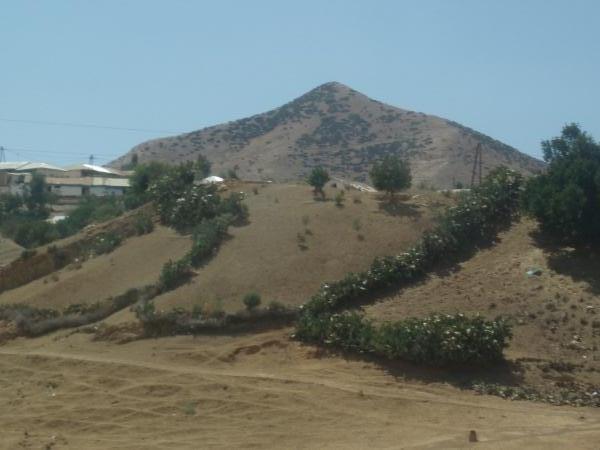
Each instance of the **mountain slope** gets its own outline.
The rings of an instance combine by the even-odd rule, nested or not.
[[[215,173],[235,168],[242,178],[286,181],[304,178],[311,168],[320,165],[326,166],[336,176],[366,182],[371,164],[387,154],[397,154],[410,159],[413,169],[413,180],[415,184],[423,182],[439,187],[450,187],[456,182],[469,183],[471,175],[475,148],[479,142],[483,147],[483,173],[496,166],[503,164],[528,174],[541,170],[543,163],[489,137],[456,123],[437,117],[405,110],[383,104],[339,83],[331,82],[320,86],[287,104],[266,113],[176,136],[153,140],[139,144],[113,163],[114,167],[129,163],[133,154],[137,154],[140,162],[152,160],[175,162],[195,159],[201,153],[213,163]]]

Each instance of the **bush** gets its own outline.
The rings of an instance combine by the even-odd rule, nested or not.
[[[302,315],[297,324],[296,337],[306,341],[319,342],[325,345],[346,350],[373,354],[395,360],[396,359],[438,366],[453,364],[487,364],[499,361],[503,358],[503,352],[511,336],[511,330],[508,324],[502,320],[487,321],[478,316],[470,318],[461,314],[453,315],[435,315],[425,318],[412,318],[393,323],[387,323],[377,327],[356,312],[346,312],[339,314]]]
[[[183,258],[175,262],[171,260],[164,264],[159,278],[158,287],[161,292],[166,292],[175,289],[187,281],[188,281],[192,274],[188,258]]]
[[[142,235],[150,233],[154,230],[154,225],[151,214],[141,212],[136,214],[135,219],[134,225],[136,230],[137,235]]]
[[[158,179],[149,187],[148,192],[154,201],[162,223],[172,226],[181,232],[185,231],[200,223],[204,219],[208,219],[217,215],[217,209],[221,200],[216,192],[217,188],[213,185],[194,185],[195,173],[194,164],[188,163],[172,168],[169,172]]]
[[[524,208],[538,220],[543,231],[565,243],[578,244],[600,244],[600,144],[574,124],[564,126],[561,136],[542,143],[544,158],[549,164],[547,172],[529,180],[524,197]]]
[[[98,255],[112,252],[113,250],[121,244],[122,238],[117,234],[113,232],[106,232],[98,235],[94,240],[91,247],[92,252]]]
[[[432,365],[463,364],[468,363],[487,364],[502,360],[504,348],[508,346],[508,342],[512,335],[510,327],[504,320],[487,321],[478,316],[470,318],[461,314],[453,315],[433,315],[424,319],[418,318],[411,318],[399,322],[383,324],[377,331],[373,343],[373,352],[391,359],[400,359]]]
[[[208,257],[209,257],[218,246],[227,232],[230,221],[230,216],[220,216],[218,217],[204,221],[194,229],[192,236],[192,248],[188,254],[188,258],[192,266],[197,267]]]
[[[245,306],[248,311],[252,311],[256,309],[261,303],[261,298],[259,294],[257,293],[249,293],[244,296],[243,302]]]
[[[247,222],[249,214],[247,205],[243,204],[244,197],[244,193],[232,193],[226,198],[221,200],[216,211],[218,215],[229,215],[233,219],[232,222],[240,224]]]
[[[314,189],[315,194],[319,194],[323,196],[325,195],[323,189],[326,183],[330,180],[330,176],[327,170],[322,167],[316,167],[310,173],[307,181]]]
[[[387,192],[391,196],[396,192],[410,187],[412,178],[408,161],[401,159],[396,156],[386,156],[382,161],[374,164],[369,174],[376,189]]]
[[[60,238],[59,234],[53,224],[43,221],[23,221],[18,226],[15,234],[13,238],[16,243],[26,248],[31,248],[41,246]]]

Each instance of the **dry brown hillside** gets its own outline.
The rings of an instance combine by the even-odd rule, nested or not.
[[[129,163],[133,154],[137,154],[140,162],[158,160],[170,163],[196,159],[200,153],[212,162],[216,173],[235,168],[243,179],[287,181],[303,179],[310,169],[319,165],[326,166],[335,176],[366,182],[372,163],[388,154],[395,154],[409,158],[412,164],[414,184],[425,183],[439,187],[451,187],[455,182],[470,183],[475,146],[480,143],[483,147],[483,172],[502,164],[528,174],[538,171],[543,167],[543,163],[487,136],[454,122],[437,117],[393,107],[372,99],[340,83],[332,82],[320,86],[281,107],[262,114],[180,135],[144,142],[113,163],[116,167]]]

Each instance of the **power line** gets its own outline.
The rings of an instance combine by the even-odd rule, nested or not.
[[[132,127],[123,127],[104,125],[69,122],[60,122],[24,119],[4,118],[0,117],[0,121],[6,122],[19,123],[34,125],[61,126],[68,127],[101,129],[117,131],[141,132],[148,133],[159,133],[178,134],[183,133],[182,131],[136,128]]]
[[[80,157],[80,159],[86,159],[90,155],[82,152],[68,152],[64,151],[44,150],[39,150],[19,148],[3,147],[4,151],[11,153],[20,157],[22,157],[21,153],[32,154],[41,154],[50,156],[57,155],[68,155],[76,157]],[[99,158],[93,157],[96,159],[109,161],[117,158],[122,155],[118,155],[106,154]]]

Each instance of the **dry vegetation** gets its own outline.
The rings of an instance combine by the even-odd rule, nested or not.
[[[484,172],[501,164],[528,174],[542,169],[543,163],[522,153],[511,147],[459,124],[437,117],[396,108],[371,99],[356,91],[339,83],[327,83],[276,109],[247,118],[173,137],[144,142],[113,163],[117,166],[129,163],[133,154],[138,154],[140,162],[158,160],[170,163],[196,159],[199,153],[209,158],[218,174],[234,168],[242,179],[257,180],[294,181],[305,178],[311,169],[317,166],[325,166],[333,175],[365,182],[372,163],[392,154],[408,158],[412,165],[415,184],[443,187],[453,187],[454,182],[469,183],[475,147],[480,142],[483,146]]]

